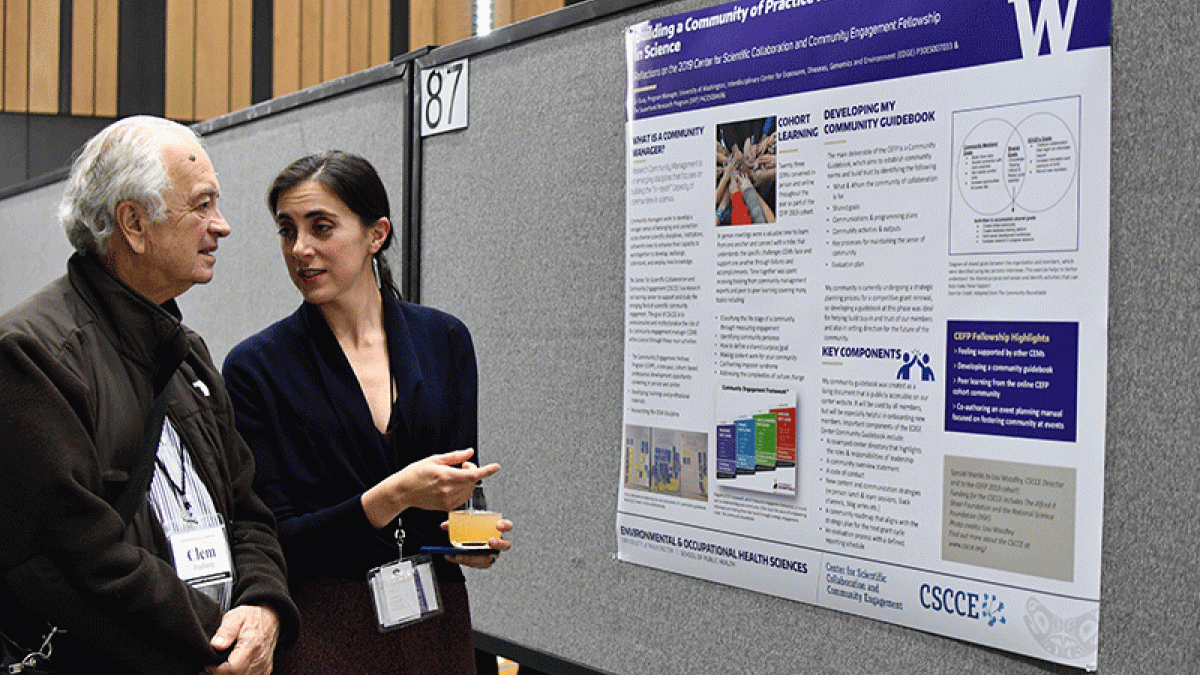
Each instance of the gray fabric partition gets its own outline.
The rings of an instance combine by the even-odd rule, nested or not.
[[[530,37],[528,25],[434,51],[429,64],[471,56],[470,128],[426,140],[423,148],[422,301],[462,317],[474,334],[481,375],[481,453],[505,467],[489,486],[491,498],[517,525],[511,550],[492,571],[468,573],[476,628],[500,644],[576,662],[581,669],[615,673],[1035,673],[1076,671],[975,645],[616,561],[614,527],[621,439],[624,247],[624,26],[714,3],[668,2],[622,10],[595,0],[562,11],[584,19]],[[1194,2],[1167,4],[1114,0],[1113,141],[1108,448],[1106,465],[1100,666],[1101,673],[1197,673],[1200,580],[1192,573],[1200,553],[1200,484],[1193,463],[1200,441],[1197,358],[1191,344],[1199,325],[1198,287],[1196,108],[1187,105],[1199,79],[1192,60],[1200,35]],[[182,296],[186,321],[207,337],[218,361],[238,339],[293,310],[300,298],[287,281],[263,198],[269,179],[288,161],[312,150],[341,147],[363,153],[379,166],[400,218],[407,107],[402,80],[384,79],[370,86],[229,126],[215,125],[205,138],[223,183],[222,208],[235,231],[221,246],[216,281]],[[0,200],[0,230],[9,246],[9,273],[0,291],[0,309],[6,309],[61,272],[69,247],[51,216],[62,187],[57,183]]]
[[[477,630],[612,673],[1035,673],[1073,670],[928,634],[618,562],[614,529],[622,422],[625,60],[621,30],[629,24],[716,3],[671,2],[628,11],[472,56],[469,130],[426,140],[424,145],[423,300],[463,317],[475,335],[481,370],[481,440],[483,456],[505,466],[490,488],[517,524],[514,549],[494,571],[471,575]],[[1100,672],[1197,672],[1200,582],[1190,573],[1198,558],[1196,450],[1199,441],[1196,354],[1189,347],[1198,322],[1197,287],[1195,109],[1176,106],[1196,89],[1197,72],[1191,63],[1200,29],[1182,18],[1196,3],[1167,6],[1118,0],[1114,4],[1111,344]],[[430,64],[459,58],[453,48],[430,54]]]
[[[73,250],[57,220],[56,211],[64,187],[60,181],[13,195],[0,201],[0,234],[7,244],[9,272],[0,286],[0,311],[5,311],[18,303],[53,279],[63,274],[66,269],[66,260]]]

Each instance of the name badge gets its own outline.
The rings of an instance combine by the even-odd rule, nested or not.
[[[229,611],[234,577],[232,559],[223,519],[219,515],[201,518],[199,523],[178,521],[164,527],[170,546],[177,575],[182,581],[211,598],[219,604],[223,613]]]
[[[378,628],[382,633],[432,617],[442,612],[438,587],[430,556],[420,555],[399,560],[373,569],[367,574],[376,613]]]

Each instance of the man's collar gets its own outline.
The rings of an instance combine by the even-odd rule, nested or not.
[[[76,253],[69,259],[68,272],[71,283],[98,319],[97,324],[124,357],[143,367],[154,379],[156,392],[160,389],[189,351],[185,328],[181,323],[181,311],[173,298],[162,305],[157,305],[107,270],[96,255]]]

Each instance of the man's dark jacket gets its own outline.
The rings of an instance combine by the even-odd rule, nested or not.
[[[228,395],[202,339],[182,324],[174,300],[158,306],[106,271],[94,257],[77,253],[69,260],[67,273],[0,318],[0,574],[0,627],[20,634],[41,625],[34,613],[68,632],[56,640],[54,662],[60,672],[108,672],[197,673],[203,665],[224,660],[208,643],[221,621],[219,606],[177,579],[161,527],[145,502],[127,527],[112,506],[136,463],[154,395],[165,386],[169,396],[168,413],[227,527],[235,569],[233,605],[269,605],[281,619],[281,645],[295,638],[300,618],[287,593],[284,563],[271,514],[252,491],[253,458],[235,429]]]

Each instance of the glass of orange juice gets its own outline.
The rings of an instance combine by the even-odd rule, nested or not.
[[[449,512],[449,538],[452,545],[457,548],[487,548],[489,538],[501,536],[496,526],[503,513],[488,508],[481,484],[477,484],[470,499],[459,509]]]

